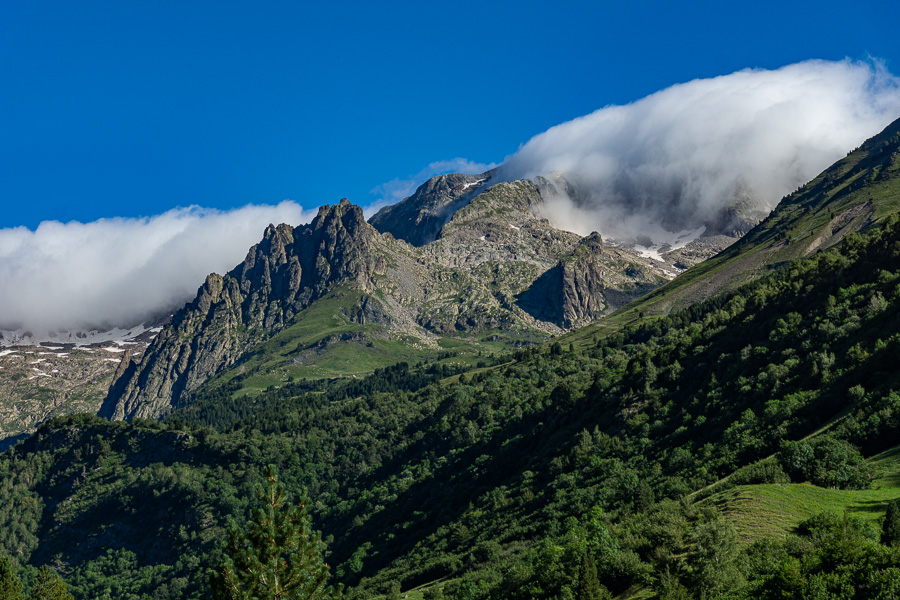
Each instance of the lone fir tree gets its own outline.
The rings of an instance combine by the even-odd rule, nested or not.
[[[255,511],[252,517],[242,530],[232,521],[225,557],[219,569],[210,575],[210,581],[214,600],[327,600],[344,597],[342,589],[328,586],[329,568],[322,559],[323,544],[318,534],[312,530],[310,517],[307,512],[308,499],[303,495],[296,505],[286,503],[284,487],[278,482],[275,468],[270,465],[264,470],[265,482],[257,491],[264,505]]]
[[[888,504],[886,513],[882,528],[881,542],[886,545],[895,545],[900,543],[900,499],[895,499]]]

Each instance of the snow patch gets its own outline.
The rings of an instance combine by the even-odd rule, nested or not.
[[[15,351],[13,350],[4,350],[0,351],[0,357],[15,353]]]
[[[665,262],[659,251],[663,247],[660,245],[655,245],[648,247],[638,245],[634,245],[634,250],[642,257],[655,260],[661,262]]]
[[[514,225],[510,224],[510,228],[515,230],[518,231],[520,230],[520,228]]]
[[[45,332],[32,332],[25,330],[0,330],[0,347],[38,345],[42,342],[73,344],[79,347],[94,344],[118,343],[122,344],[135,343],[136,338],[146,333],[157,334],[161,331],[162,327],[147,328],[142,324],[136,327],[124,328],[118,327],[102,331],[98,329]]]
[[[28,364],[34,365],[39,364],[42,362],[46,361],[46,359],[44,358],[40,358]]]
[[[705,225],[693,230],[684,230],[667,236],[662,242],[656,243],[652,243],[648,246],[644,246],[636,243],[631,247],[643,257],[659,261],[660,262],[666,262],[662,257],[660,252],[670,252],[681,248],[685,246],[696,239],[706,231]]]
[[[465,190],[471,188],[469,187],[474,187],[479,186],[488,179],[484,178],[473,182],[465,183],[462,189]]]
[[[120,359],[112,358],[105,358],[104,361],[119,363],[122,361]]]
[[[103,347],[102,349],[109,352],[118,353],[125,352],[125,349],[111,346],[107,346],[109,347]]]
[[[480,235],[480,240],[485,241],[486,241],[486,237],[487,236],[483,235],[481,237]]]

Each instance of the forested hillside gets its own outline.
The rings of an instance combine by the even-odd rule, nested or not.
[[[276,465],[289,492],[308,488],[315,527],[322,529],[335,579],[353,587],[358,597],[372,597],[425,586],[431,598],[564,598],[585,592],[707,598],[818,597],[843,590],[846,598],[891,597],[900,573],[900,557],[879,530],[894,485],[892,460],[864,461],[896,444],[900,406],[898,373],[900,280],[900,222],[891,217],[865,236],[848,235],[840,246],[795,263],[749,285],[666,317],[640,320],[623,329],[574,344],[558,343],[486,359],[482,366],[458,375],[433,364],[399,365],[354,382],[297,382],[262,394],[252,402],[214,393],[173,414],[167,422],[112,423],[86,415],[50,420],[29,440],[0,456],[0,551],[11,556],[24,573],[48,563],[60,569],[76,598],[96,598],[112,588],[112,598],[200,598],[207,594],[206,572],[219,563],[228,515],[244,518],[264,464]],[[741,533],[734,491],[766,489],[767,483],[789,492],[817,487],[834,494],[828,507],[850,506],[850,512],[788,517],[778,537]],[[869,488],[875,480],[880,493],[860,510],[858,493],[844,490]]]

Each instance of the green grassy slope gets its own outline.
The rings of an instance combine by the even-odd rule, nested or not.
[[[741,485],[712,496],[704,501],[715,506],[733,523],[740,538],[744,543],[751,543],[763,538],[779,537],[794,531],[801,522],[821,512],[848,513],[880,526],[889,501],[900,498],[900,445],[870,458],[869,462],[876,467],[879,474],[870,490],[848,490],[824,488],[805,483]]]
[[[201,396],[220,389],[230,389],[233,397],[253,397],[270,388],[277,388],[300,379],[323,379],[337,377],[360,377],[401,362],[415,363],[420,361],[435,362],[451,365],[475,365],[485,357],[508,348],[512,339],[507,335],[489,331],[476,336],[435,336],[428,340],[392,331],[386,326],[378,323],[361,323],[351,320],[347,314],[360,304],[361,293],[338,289],[322,298],[300,313],[292,325],[248,351],[236,366],[212,378],[194,395]]]

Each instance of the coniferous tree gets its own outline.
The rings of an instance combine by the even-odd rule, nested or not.
[[[593,556],[590,552],[585,552],[583,556],[580,568],[576,596],[576,600],[600,600],[607,597],[606,590],[599,582],[596,565]]]
[[[655,588],[658,594],[659,600],[693,600],[689,591],[679,580],[677,576],[668,569],[660,574],[656,583]]]
[[[257,510],[242,531],[232,522],[225,558],[219,569],[210,576],[214,600],[324,600],[344,597],[342,589],[328,586],[329,568],[322,560],[323,545],[318,534],[312,530],[310,517],[307,512],[308,501],[304,494],[297,505],[286,503],[284,487],[278,482],[275,468],[269,465],[264,472],[266,483],[257,490],[264,507]]]
[[[73,600],[73,596],[69,591],[67,586],[55,570],[47,566],[44,566],[39,569],[37,577],[28,595],[28,600]]]
[[[891,501],[888,505],[882,529],[881,542],[886,545],[892,545],[900,543],[900,499],[896,499]]]
[[[4,600],[23,600],[21,583],[16,573],[15,568],[10,558],[4,555],[0,555],[0,597]]]
[[[744,583],[743,575],[745,556],[741,551],[735,531],[731,523],[723,518],[717,517],[694,528],[693,534],[694,548],[690,557],[694,570],[694,590],[699,600],[705,600],[715,598],[729,590],[734,590]]]

